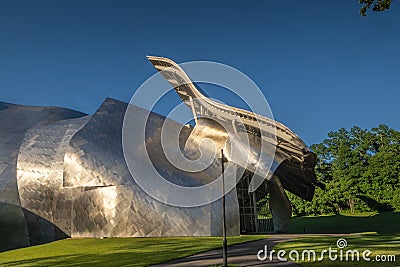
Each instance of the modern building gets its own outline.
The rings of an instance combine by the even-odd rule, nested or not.
[[[73,110],[55,107],[38,107],[18,105],[0,102],[0,251],[49,242],[68,237],[138,237],[161,236],[213,236],[222,234],[222,218],[221,199],[199,207],[184,207],[172,206],[158,201],[144,191],[134,180],[147,177],[132,177],[124,157],[122,135],[124,117],[128,106],[139,116],[145,113],[143,109],[112,99],[108,98],[92,116]],[[316,181],[314,172],[315,156],[299,138],[284,125],[266,120],[260,122],[275,128],[277,138],[274,176],[268,177],[255,191],[249,191],[252,168],[238,165],[244,171],[236,187],[226,194],[228,234],[235,235],[246,232],[284,231],[291,214],[291,208],[284,189],[308,200],[312,199]],[[196,173],[181,171],[170,163],[161,150],[161,128],[168,119],[170,127],[180,128],[179,148],[190,152],[199,141],[199,133],[206,129],[218,129],[210,119],[202,119],[203,115],[216,117],[216,122],[228,119],[223,114],[234,111],[241,117],[244,126],[242,132],[252,136],[251,141],[261,137],[260,131],[264,129],[255,125],[253,113],[221,105],[210,100],[206,104],[190,101],[196,98],[206,99],[189,80],[184,86],[175,84],[169,79],[183,101],[193,108],[197,123],[195,127],[183,127],[178,123],[155,113],[151,113],[146,128],[146,141],[147,151],[156,169],[174,183],[189,186],[206,184],[220,172],[220,166],[216,160],[211,167]],[[148,57],[158,70],[174,69],[174,74],[184,79],[189,79],[180,67],[166,58]],[[273,220],[265,220],[258,214],[266,208],[264,199],[268,200]]]

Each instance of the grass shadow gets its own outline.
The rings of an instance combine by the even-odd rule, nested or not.
[[[376,232],[380,234],[395,233],[400,232],[400,212],[385,212],[368,216],[337,215],[327,216],[303,217],[297,217],[293,218],[289,226],[288,233],[308,233],[314,234],[342,233],[344,234],[366,232]]]

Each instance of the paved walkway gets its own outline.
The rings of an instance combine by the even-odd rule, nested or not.
[[[258,251],[264,249],[265,245],[267,245],[269,251],[278,243],[290,240],[298,237],[311,236],[346,236],[346,234],[298,234],[294,235],[286,234],[274,234],[265,239],[234,245],[228,247],[228,263],[237,266],[247,267],[254,266],[261,266],[298,267],[299,265],[292,262],[281,262],[276,257],[276,252],[274,255],[273,261],[265,260],[267,261],[259,261],[257,257]],[[189,267],[220,266],[222,265],[222,249],[217,249],[197,254],[189,257],[177,259],[157,265],[153,265],[152,267]]]
[[[270,238],[249,242],[239,244],[228,247],[228,263],[237,266],[263,266],[267,264],[270,266],[300,266],[291,262],[280,262],[274,257],[272,262],[270,261],[259,261],[257,258],[257,254],[259,250],[263,250],[266,244],[269,250],[278,243],[292,239],[298,236],[288,235],[272,235]],[[215,265],[222,266],[222,249],[217,249],[197,254],[189,257],[177,259],[164,263],[151,266],[154,267],[194,267],[213,266]]]

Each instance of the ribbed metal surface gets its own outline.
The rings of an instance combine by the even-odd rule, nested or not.
[[[94,115],[90,116],[74,111],[56,108],[29,107],[4,104],[0,105],[0,122],[2,126],[0,133],[0,215],[0,234],[1,250],[44,243],[67,237],[104,237],[187,236],[221,235],[221,201],[200,207],[192,208],[173,207],[157,201],[148,195],[134,182],[125,163],[122,147],[122,124],[127,104],[108,98]],[[215,165],[204,171],[195,175],[183,172],[171,165],[160,151],[161,134],[159,130],[166,119],[158,114],[151,114],[146,132],[147,148],[155,168],[161,172],[172,182],[189,186],[204,184],[218,174],[219,166]],[[235,189],[227,195],[228,219],[228,233],[234,235],[239,233],[239,214]],[[191,131],[191,128],[185,128],[181,137],[182,148]],[[182,127],[178,123],[172,122],[169,127]],[[135,112],[139,115],[144,111],[138,108]]]
[[[63,184],[64,157],[72,136],[86,124],[90,117],[89,115],[81,118],[65,120],[49,124],[38,125],[28,130],[20,147],[17,165],[17,181],[20,195],[21,205],[25,210],[28,229],[31,237],[31,244],[57,240],[56,236],[61,233],[57,227],[59,221],[61,231],[70,236],[70,226],[64,222],[69,218],[71,212],[70,207],[70,201],[65,197],[66,191]]]
[[[65,109],[53,107],[29,107],[16,105],[5,103],[0,103],[0,187],[0,250],[8,249],[30,245],[36,243],[31,241],[31,233],[29,232],[26,217],[31,218],[30,214],[26,212],[21,204],[20,194],[17,177],[17,168],[20,149],[22,144],[25,143],[25,135],[33,128],[63,120],[80,117],[84,115],[83,113]],[[47,202],[47,199],[42,199],[41,202]],[[34,189],[39,191],[39,188]]]
[[[162,57],[148,56],[149,60],[160,73],[173,87],[182,100],[192,111],[195,119],[196,125],[187,142],[190,151],[195,151],[194,147],[199,147],[203,140],[210,139],[214,141],[204,150],[205,154],[214,154],[227,144],[225,149],[231,157],[229,160],[241,168],[255,174],[253,179],[248,188],[250,192],[262,190],[262,184],[268,184],[268,190],[275,231],[282,232],[286,231],[291,215],[292,209],[284,188],[306,200],[311,200],[314,194],[316,177],[314,171],[314,167],[316,163],[316,156],[297,135],[284,125],[269,118],[244,110],[222,104],[209,98],[201,91],[180,66],[170,59]],[[252,224],[256,226],[257,214],[252,214]],[[256,172],[260,166],[263,172]],[[242,225],[242,231],[248,227]],[[243,178],[239,173],[237,179]],[[241,212],[242,220],[245,215]]]
[[[245,134],[251,143],[247,150],[247,156],[256,153],[254,148],[262,141],[273,146],[273,149],[267,145],[266,151],[270,150],[276,152],[269,159],[272,157],[274,162],[270,168],[270,174],[265,177],[268,180],[274,175],[280,178],[284,188],[304,199],[311,200],[314,194],[316,177],[314,171],[314,167],[316,163],[316,156],[297,135],[284,125],[269,118],[241,109],[225,105],[217,102],[206,96],[202,92],[191,80],[182,68],[172,60],[167,58],[154,56],[148,56],[148,59],[161,74],[174,88],[184,103],[188,105],[197,118],[208,117],[225,126],[234,125],[239,118],[242,124],[235,127],[241,128],[236,135]],[[245,166],[239,162],[234,162],[242,167],[253,171],[249,165]],[[262,160],[256,163],[262,165]],[[279,172],[276,171],[279,165]],[[210,131],[213,130],[211,126]]]
[[[136,237],[159,236],[199,236],[222,235],[222,206],[220,200],[186,208],[165,204],[148,195],[139,185],[138,179],[144,182],[147,177],[132,177],[125,160],[122,140],[123,124],[128,104],[108,98],[92,116],[75,111],[53,107],[31,107],[0,103],[0,251],[20,247],[44,243],[67,237]],[[226,143],[235,144],[241,153],[231,153],[240,159],[242,155],[256,159],[260,143],[260,130],[254,123],[255,114],[215,103],[203,97],[208,105],[192,105],[196,112],[200,112],[195,127],[183,127],[179,123],[151,112],[146,125],[144,147],[140,147],[132,157],[140,170],[148,156],[154,168],[164,179],[173,184],[185,187],[190,187],[206,185],[218,178],[221,170],[220,162],[215,156]],[[271,170],[275,174],[261,179],[258,195],[270,194],[270,206],[273,216],[275,230],[284,231],[290,218],[291,208],[284,187],[306,199],[313,198],[315,176],[313,169],[315,162],[314,155],[296,135],[283,125],[265,119],[260,121],[267,132],[280,131],[277,135],[278,143],[266,142],[278,148],[273,155],[266,153],[266,160],[273,160]],[[196,159],[200,154],[199,148],[204,139],[212,139],[216,146],[209,146],[203,152],[214,157],[206,169],[194,172],[185,171],[171,164],[162,148],[176,142],[176,132],[180,132],[179,145],[168,152],[174,155],[183,152],[188,159]],[[227,233],[234,236],[240,233],[240,214],[235,180],[233,186],[226,197]],[[172,65],[176,71],[173,76],[178,79],[189,79],[183,71],[167,59],[151,57],[151,61],[160,71]],[[175,88],[184,102],[191,105],[190,97],[200,93],[189,80],[186,86]],[[240,115],[244,122],[244,129],[237,129],[227,116],[230,112]],[[253,172],[257,162],[242,165],[232,157],[235,168]],[[162,187],[156,187],[155,191],[166,199],[180,197]],[[128,141],[123,145],[135,144],[135,137],[144,132],[138,127],[132,127],[129,132],[132,144]],[[146,116],[147,111],[131,105],[129,111],[135,116]],[[227,132],[217,125],[225,124],[224,129],[230,128],[235,134],[232,140],[227,140]],[[221,185],[216,184],[206,192],[221,192]],[[229,175],[231,180],[243,178],[240,171]],[[161,138],[162,128],[173,129]],[[240,142],[245,139],[249,140],[247,146]],[[167,75],[167,79],[174,85],[174,81]],[[255,212],[250,215],[256,219]]]
[[[135,183],[126,166],[122,149],[122,124],[127,104],[110,99],[108,99],[92,117],[85,127],[72,138],[66,157],[64,176],[65,187],[84,187],[73,200],[72,225],[71,237],[97,236],[152,236],[195,235],[212,235],[221,234],[221,204],[217,202],[203,207],[189,208],[172,207],[157,201],[148,195]],[[171,165],[160,150],[161,134],[159,130],[164,122],[165,118],[159,115],[151,114],[146,131],[147,152],[152,160],[155,168],[163,173],[164,177],[174,183],[190,186],[196,181],[201,183],[200,177],[206,177],[214,174],[205,172],[195,175],[183,172]],[[235,200],[235,192],[231,192],[231,217],[238,216]],[[229,228],[230,234],[237,234],[239,230],[239,224],[234,224]],[[136,116],[141,116],[145,113],[139,108],[134,107]],[[175,123],[175,127],[182,128],[179,124]],[[174,126],[171,122],[170,127]]]

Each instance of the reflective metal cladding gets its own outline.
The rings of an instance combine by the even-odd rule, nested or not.
[[[45,107],[31,107],[0,103],[0,154],[0,249],[4,250],[44,243],[67,237],[137,237],[160,236],[208,236],[221,234],[221,205],[219,201],[205,206],[194,208],[184,208],[174,207],[158,202],[144,192],[134,182],[126,166],[122,150],[121,132],[123,119],[128,104],[108,98],[92,116],[66,109]],[[152,113],[148,125],[148,150],[157,168],[171,174],[172,181],[190,185],[195,182],[195,177],[179,172],[169,165],[167,159],[159,156],[160,128],[165,120],[162,116]],[[235,191],[228,193],[227,202],[229,223],[228,231],[231,235],[239,233],[238,218],[239,214]],[[138,116],[144,113],[142,109],[134,107]],[[182,135],[189,135],[189,130]]]
[[[198,207],[179,207],[161,203],[144,192],[131,175],[124,157],[122,137],[123,120],[129,104],[108,98],[93,115],[56,107],[36,107],[17,105],[0,102],[0,251],[49,242],[68,237],[140,237],[163,236],[213,236],[222,234],[222,206],[220,200]],[[188,80],[185,86],[174,84],[172,77],[167,77],[185,103],[189,105],[196,117],[196,127],[183,127],[179,123],[152,112],[146,126],[146,149],[154,167],[170,182],[184,186],[197,186],[207,184],[220,174],[219,160],[215,161],[207,168],[199,172],[185,172],[172,165],[161,149],[161,129],[166,121],[168,126],[180,130],[179,149],[189,157],[196,158],[199,143],[205,138],[213,138],[216,143],[225,142],[223,132],[216,123],[224,123],[229,119],[224,114],[233,110],[242,117],[243,129],[235,132],[249,136],[250,147],[259,145],[259,130],[253,122],[253,113],[221,105],[208,99],[205,104],[200,101],[191,101],[195,98],[207,99],[196,88],[184,72],[173,62],[165,58],[148,57],[158,71],[174,67],[173,77]],[[291,207],[284,188],[307,200],[313,199],[315,176],[314,172],[315,156],[300,139],[284,125],[264,119],[265,125],[276,125],[277,135],[276,151],[273,157],[273,175],[263,178],[261,186],[248,192],[243,189],[243,185],[249,186],[249,182],[238,184],[226,197],[228,235],[237,235],[241,232],[260,232],[257,211],[248,211],[249,202],[256,208],[256,202],[269,194],[269,202],[275,231],[284,231],[291,214]],[[255,170],[251,167],[238,164],[238,168],[246,169],[245,175],[236,178],[244,179]],[[129,106],[137,116],[144,116],[145,111],[139,107]],[[207,117],[217,118],[212,122]],[[135,179],[146,179],[146,177],[135,177]]]
[[[244,110],[219,103],[206,96],[187,75],[180,65],[167,58],[148,56],[149,60],[160,73],[174,88],[182,100],[191,109],[196,124],[186,144],[186,148],[190,150],[196,150],[204,140],[212,139],[213,143],[208,142],[208,149],[203,149],[205,153],[216,154],[215,148],[225,147],[230,155],[230,162],[234,163],[239,167],[253,173],[253,178],[249,185],[249,195],[254,195],[246,201],[252,203],[241,206],[240,217],[245,217],[244,212],[246,208],[254,208],[250,215],[251,227],[247,228],[241,223],[241,231],[259,232],[260,224],[257,208],[258,196],[265,197],[268,192],[269,204],[273,219],[274,232],[285,232],[291,216],[291,206],[284,189],[289,191],[306,200],[311,200],[314,194],[316,179],[314,168],[316,161],[316,156],[297,135],[284,125],[272,119]],[[225,132],[226,139],[222,138],[221,132]],[[236,180],[243,179],[244,175],[240,175]],[[264,189],[267,193],[261,194]],[[241,218],[242,222],[247,218]]]

